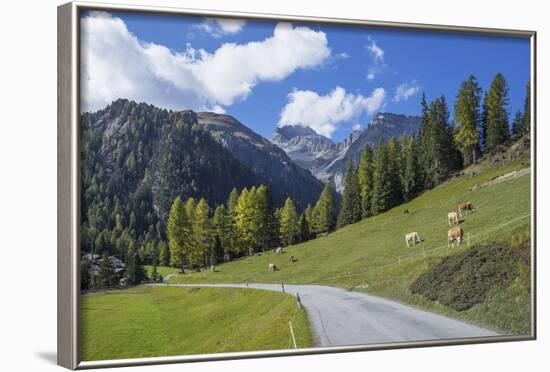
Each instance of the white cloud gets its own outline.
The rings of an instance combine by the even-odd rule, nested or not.
[[[246,23],[246,21],[238,19],[218,18],[206,18],[204,22],[203,22],[196,27],[207,32],[215,37],[220,37],[224,35],[236,34],[241,31]]]
[[[407,100],[412,96],[418,93],[420,89],[420,87],[415,83],[417,82],[407,83],[407,82],[399,85],[396,89],[393,99],[394,102],[406,101]]]
[[[311,68],[321,65],[330,55],[326,34],[303,27],[295,27],[287,23],[277,23],[272,37],[244,44],[226,43],[212,53],[187,45],[185,52],[177,53],[162,45],[143,42],[130,32],[121,19],[102,12],[94,12],[82,19],[82,72],[81,76],[82,98],[82,110],[87,111],[101,108],[118,98],[125,98],[146,102],[170,109],[215,109],[221,112],[238,100],[245,99],[256,85],[263,81],[280,81],[297,70]]]
[[[319,134],[330,137],[337,128],[340,123],[347,121],[363,113],[372,114],[378,110],[384,102],[385,98],[385,91],[382,87],[374,89],[370,96],[355,95],[351,93],[346,93],[345,89],[338,86],[327,95],[322,96],[315,92],[311,91],[296,90],[288,94],[288,102],[281,112],[278,126],[293,125],[299,125],[312,128]]]
[[[369,51],[376,61],[380,63],[384,63],[384,50],[378,46],[374,40],[369,36],[368,39],[369,42],[367,46],[368,51]]]
[[[352,129],[355,131],[357,131],[361,129],[361,125],[360,124],[356,124],[352,126]]]
[[[368,43],[365,48],[367,49],[372,58],[372,64],[369,66],[367,75],[366,77],[368,81],[372,81],[382,72],[388,67],[384,60],[385,54],[384,50],[369,36],[368,39]]]

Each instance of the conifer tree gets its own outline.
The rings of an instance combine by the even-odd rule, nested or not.
[[[159,264],[162,266],[168,266],[170,263],[170,257],[168,247],[165,241],[161,241],[158,248],[159,252]]]
[[[197,203],[194,214],[194,219],[192,225],[196,243],[196,246],[190,251],[188,256],[190,265],[197,267],[207,265],[209,261],[209,256],[211,245],[211,238],[209,214],[209,207],[205,199],[201,198],[199,202]]]
[[[247,253],[253,246],[255,237],[253,227],[254,211],[252,202],[255,192],[254,188],[249,191],[247,188],[244,188],[239,197],[235,209],[235,253],[239,255]]]
[[[387,210],[391,206],[392,185],[392,177],[389,162],[388,146],[382,139],[375,148],[374,157],[374,162],[373,185],[371,206],[373,215],[379,214]]]
[[[388,143],[388,163],[391,182],[390,199],[390,203],[389,208],[390,208],[399,204],[403,201],[402,183],[401,176],[401,165],[402,161],[401,156],[401,147],[399,143],[395,137],[391,137]]]
[[[361,203],[362,217],[365,218],[371,215],[371,206],[373,182],[373,174],[374,170],[373,163],[373,157],[374,155],[372,149],[369,144],[366,144],[361,156],[357,172],[358,172],[358,179],[360,190]]]
[[[285,202],[284,206],[281,212],[280,227],[280,237],[281,243],[285,246],[294,244],[298,241],[300,233],[299,217],[296,210],[293,200],[289,197],[288,197]]]
[[[299,228],[300,230],[299,235],[298,242],[304,242],[310,239],[310,235],[308,223],[304,213],[300,215],[299,220]]]
[[[189,247],[190,222],[187,213],[186,208],[178,195],[172,204],[168,219],[167,229],[167,233],[170,255],[170,265],[174,267],[180,267],[182,274],[184,271],[185,259],[186,251]]]
[[[526,133],[527,131],[525,127],[525,122],[524,117],[520,111],[518,110],[515,115],[512,124],[512,132],[513,136],[520,136]]]
[[[308,226],[308,239],[311,239],[314,235],[314,230],[313,209],[311,205],[309,203],[304,211],[304,217]]]
[[[357,222],[361,219],[362,212],[361,209],[361,200],[359,182],[356,170],[352,160],[350,159],[347,166],[347,171],[344,183],[344,189],[342,199],[342,205],[338,216],[337,225],[338,228]]]
[[[96,282],[97,287],[103,289],[112,287],[114,283],[114,275],[115,277],[114,269],[110,260],[107,253],[104,253],[100,262],[97,278],[97,284]]]
[[[456,127],[455,139],[459,147],[463,157],[465,165],[475,164],[479,150],[479,128],[481,125],[480,103],[481,97],[481,90],[475,77],[472,74],[467,80],[463,81],[461,85],[455,101],[454,112],[454,120]]]
[[[487,95],[486,121],[485,125],[486,135],[485,139],[486,143],[487,151],[491,151],[500,145],[506,142],[509,136],[509,121],[507,109],[508,103],[508,88],[507,83],[502,74],[498,73],[492,82]]]
[[[126,267],[126,276],[128,280],[129,284],[137,285],[143,282],[147,277],[145,269],[137,251],[135,245],[131,245],[128,249],[127,258],[128,256]]]
[[[524,120],[524,127],[526,132],[530,132],[531,130],[531,81],[529,80],[526,87],[526,94],[524,106],[524,112],[523,116]]]
[[[329,184],[326,184],[313,210],[312,217],[315,233],[319,235],[331,232],[334,228],[336,223],[336,206],[332,189]]]
[[[409,137],[404,140],[402,151],[402,188],[404,201],[408,201],[417,196],[422,189],[422,174],[419,162],[419,157],[417,143],[416,139],[413,137]]]

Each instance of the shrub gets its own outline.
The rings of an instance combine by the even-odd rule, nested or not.
[[[525,251],[529,249],[527,244],[523,243],[517,246],[512,246],[508,244],[494,242],[481,246],[475,246],[461,253],[445,257],[437,264],[421,275],[411,284],[410,289],[412,293],[422,295],[429,299],[451,307],[458,311],[466,310],[486,299],[491,290],[507,286],[518,274],[518,265],[525,263]]]

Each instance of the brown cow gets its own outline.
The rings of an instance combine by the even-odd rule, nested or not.
[[[412,242],[413,247],[416,243],[420,243],[422,240],[420,236],[417,232],[410,232],[412,233],[406,234],[405,239],[407,247],[411,247],[409,246],[409,242]]]
[[[475,212],[475,209],[472,203],[468,202],[464,202],[466,203],[460,203],[458,206],[458,211],[461,218],[463,217],[462,211],[464,211],[468,212],[468,214]]]
[[[460,245],[463,239],[464,231],[461,227],[454,227],[448,230],[448,248],[451,243],[454,248],[454,242],[457,241],[459,246]]]

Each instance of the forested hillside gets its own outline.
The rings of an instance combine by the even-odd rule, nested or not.
[[[212,205],[223,202],[234,187],[240,188],[258,183],[256,175],[232,156],[230,152],[218,143],[197,124],[196,115],[192,111],[171,112],[148,105],[119,99],[102,111],[82,114],[81,125],[81,173],[82,251],[108,252],[125,255],[125,248],[136,245],[150,250],[165,238],[165,227],[168,210],[175,197],[205,197]]]

